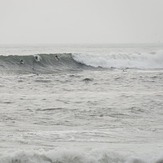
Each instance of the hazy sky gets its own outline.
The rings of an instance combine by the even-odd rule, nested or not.
[[[159,43],[163,43],[163,0],[0,0],[0,44],[13,43],[11,44],[23,43],[31,44],[38,43]]]

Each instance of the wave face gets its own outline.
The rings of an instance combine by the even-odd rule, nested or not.
[[[3,72],[14,73],[12,72],[23,73],[50,73],[67,70],[80,70],[88,66],[84,66],[83,64],[77,62],[72,58],[72,54],[68,53],[66,54],[44,54],[30,55],[22,56],[18,55],[0,56],[0,71]]]
[[[116,68],[120,69],[122,68],[141,69],[163,69],[163,51],[157,51],[159,52],[143,53],[139,53],[141,52],[136,53],[122,52],[114,53],[110,53],[106,55],[105,54],[101,55],[95,55],[97,56],[86,54],[74,54],[73,57],[76,61],[89,66],[107,68]]]
[[[71,151],[63,150],[61,151],[52,151],[44,153],[38,152],[37,153],[33,151],[29,152],[21,152],[13,154],[9,156],[5,156],[1,158],[0,159],[0,163],[161,163],[163,162],[163,158],[158,156],[154,158],[155,157],[150,156],[146,157],[142,157],[126,156],[117,153],[105,151],[89,151],[85,152],[79,151]]]
[[[69,53],[57,54],[44,54],[30,55],[22,56],[18,55],[0,56],[0,71],[3,72],[14,73],[12,72],[23,73],[51,73],[55,72],[68,70],[73,71],[77,70],[101,68],[108,68],[126,69],[124,68],[133,69],[163,69],[163,51],[158,51],[160,52],[150,53],[119,53],[121,52],[116,53],[102,54],[103,55],[93,54],[82,54],[84,53],[76,54]]]

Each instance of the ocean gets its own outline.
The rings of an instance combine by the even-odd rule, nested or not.
[[[0,163],[163,163],[163,46],[147,45],[1,45],[0,48],[0,149]]]

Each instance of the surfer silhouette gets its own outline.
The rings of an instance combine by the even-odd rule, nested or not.
[[[37,56],[38,55],[34,56],[35,61],[38,62],[40,61],[39,57]]]
[[[59,58],[56,54],[55,58],[59,61]]]
[[[33,69],[35,72],[35,63],[37,63],[41,61],[41,57],[38,55],[34,55],[33,66],[32,70]]]
[[[24,64],[24,60],[22,58],[19,62],[20,64]]]

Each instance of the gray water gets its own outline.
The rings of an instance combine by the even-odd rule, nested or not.
[[[43,65],[46,71],[39,71],[40,65],[34,71],[25,72],[13,71],[15,64],[7,59],[4,65],[9,68],[7,72],[1,69],[0,86],[0,162],[5,163],[15,163],[19,162],[24,163],[92,163],[96,162],[99,163],[141,163],[145,162],[158,163],[163,163],[163,117],[163,71],[162,48],[146,47],[123,48],[97,47],[60,47],[60,49],[55,47],[32,47],[1,47],[0,52],[5,56],[11,55],[12,51],[21,58],[25,55],[44,54],[54,53],[58,55],[60,59],[55,67],[50,66],[50,73],[47,73],[47,66]],[[63,53],[72,53],[76,65],[79,61],[87,67],[77,69],[74,65],[72,70],[71,63],[64,69],[65,62],[60,58]],[[114,64],[109,66],[110,62],[103,62],[109,58],[114,58]],[[56,70],[56,67],[62,64],[62,69],[51,72],[52,68]],[[154,66],[157,60],[160,66]],[[44,62],[44,56],[40,55]],[[33,65],[27,64],[28,68]],[[132,64],[138,65],[129,67]],[[12,74],[8,72],[12,70]]]

